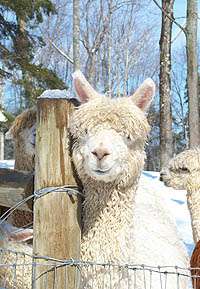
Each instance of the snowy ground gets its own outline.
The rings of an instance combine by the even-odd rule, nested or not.
[[[14,160],[0,160],[0,168],[6,168],[13,169],[14,167]]]
[[[171,212],[172,216],[174,216],[178,231],[179,231],[181,239],[182,239],[185,244],[190,255],[191,255],[194,246],[192,234],[191,225],[190,215],[187,207],[186,192],[185,190],[175,190],[172,188],[167,187],[162,183],[164,182],[159,181],[159,174],[158,172],[154,172],[144,171],[143,174],[146,178],[146,180],[149,184],[149,187],[152,191],[152,189],[157,190],[164,195],[166,202],[166,204],[169,208]]]
[[[148,185],[148,188],[152,190],[157,190],[162,194],[164,195],[166,202],[166,206],[169,206],[172,216],[174,216],[178,231],[179,231],[180,235],[188,250],[188,251],[190,255],[194,247],[192,235],[190,217],[189,212],[187,208],[186,193],[186,191],[182,190],[175,190],[171,188],[167,187],[161,182],[159,180],[159,173],[157,172],[150,172],[145,171],[144,170],[143,175],[145,178],[145,185]],[[14,164],[14,160],[9,160],[7,161],[0,161],[0,167],[3,168],[13,168]]]

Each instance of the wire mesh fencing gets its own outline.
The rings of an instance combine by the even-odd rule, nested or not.
[[[61,289],[187,289],[191,288],[200,289],[200,269],[196,268],[193,269],[168,266],[156,267],[143,265],[127,264],[100,263],[94,262],[85,262],[78,260],[61,260],[45,257],[34,257],[28,254],[5,249],[0,249],[0,288],[13,289]]]

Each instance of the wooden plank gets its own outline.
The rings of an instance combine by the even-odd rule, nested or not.
[[[33,192],[33,182],[34,177],[32,173],[19,171],[10,169],[2,168],[0,168],[0,205],[3,206],[7,207],[11,207],[24,199],[28,196],[30,196]],[[17,209],[31,211],[33,201],[28,201],[30,202],[26,203]]]
[[[50,99],[40,98],[37,105],[38,110],[37,115],[36,155],[35,180],[35,190],[42,188],[51,186],[76,185],[75,181],[72,175],[71,162],[69,155],[69,143],[67,126],[69,119],[69,115],[74,107],[65,99]],[[34,254],[37,255],[47,256],[59,259],[79,258],[80,254],[80,202],[76,196],[70,197],[65,192],[53,192],[35,200],[34,211]],[[75,288],[76,278],[75,268],[67,269],[67,274],[64,268],[59,268],[56,273],[56,288],[62,289],[66,288],[66,283],[68,289]],[[37,289],[47,288],[51,289],[55,288],[54,285],[55,272],[48,274],[48,278],[45,273],[35,284]],[[36,269],[36,275],[40,274],[48,268],[41,267]]]

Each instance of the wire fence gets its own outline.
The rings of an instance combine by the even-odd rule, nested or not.
[[[90,289],[188,289],[192,288],[196,289],[200,289],[200,268],[182,268],[175,266],[150,266],[139,264],[118,264],[110,263],[86,262],[79,260],[60,260],[42,256],[40,257],[10,249],[0,248],[0,289]],[[4,223],[9,216],[24,203],[33,198],[39,198],[53,191],[64,191],[70,195],[77,194],[82,196],[77,187],[62,186],[64,187],[51,187],[42,189],[35,192],[30,196],[21,201],[6,211],[0,218],[0,226]],[[33,224],[27,224],[28,227]]]
[[[168,266],[161,266],[157,267],[151,266],[131,264],[118,264],[108,263],[86,262],[78,260],[61,260],[45,257],[35,257],[30,254],[22,253],[6,249],[0,249],[0,288],[13,289],[28,289],[32,288],[49,289],[187,289],[191,288],[200,289],[200,269],[196,268],[184,268]]]

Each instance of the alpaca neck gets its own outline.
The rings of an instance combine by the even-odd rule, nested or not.
[[[187,200],[189,211],[190,211],[193,236],[195,244],[200,240],[200,206],[199,208],[200,200],[200,183],[199,176],[195,175],[188,184],[187,187]]]
[[[83,215],[84,223],[83,227],[82,250],[82,258],[86,260],[97,260],[102,262],[109,261],[121,261],[127,262],[130,257],[128,249],[124,251],[122,247],[128,248],[130,245],[130,240],[133,240],[133,219],[135,199],[135,192],[137,188],[137,181],[132,186],[125,188],[114,187],[106,185],[102,186],[94,186],[90,187],[84,186],[85,194],[85,199],[83,207]],[[133,242],[130,247],[133,248]],[[90,243],[94,245],[89,246]]]
[[[25,171],[33,171],[34,169],[34,156],[27,154],[25,154],[25,145],[23,145],[23,143],[21,139],[20,139],[16,141],[15,142],[15,169]]]

